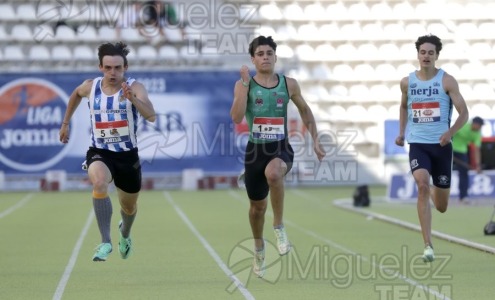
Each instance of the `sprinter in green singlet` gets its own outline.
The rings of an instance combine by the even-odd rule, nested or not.
[[[276,44],[271,37],[259,36],[252,41],[249,46],[249,52],[257,73],[251,78],[248,67],[242,66],[240,72],[240,78],[235,85],[231,116],[234,122],[238,124],[246,117],[250,132],[249,140],[246,147],[245,162],[245,185],[250,202],[249,219],[255,244],[253,271],[258,277],[263,277],[265,270],[265,248],[263,236],[264,217],[267,207],[267,197],[269,192],[274,216],[273,226],[279,254],[284,255],[290,251],[291,245],[287,237],[283,222],[284,184],[284,177],[291,169],[294,157],[294,152],[288,140],[287,119],[287,107],[290,99],[298,109],[302,120],[313,140],[314,150],[319,161],[326,155],[319,138],[314,117],[312,112],[302,96],[297,80],[275,73],[274,68],[277,60],[276,51]]]

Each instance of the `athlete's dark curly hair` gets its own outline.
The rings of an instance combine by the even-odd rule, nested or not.
[[[254,57],[254,53],[257,47],[263,45],[267,45],[271,47],[275,52],[276,50],[277,45],[274,41],[271,36],[266,37],[261,35],[254,39],[252,41],[249,46],[249,55],[250,53],[251,57]]]
[[[129,52],[130,52],[127,46],[124,42],[118,42],[114,44],[109,42],[107,43],[101,44],[98,49],[98,55],[100,66],[102,65],[102,61],[104,56],[115,56],[117,55],[122,57],[124,61],[124,66],[128,66],[128,62],[126,57]]]
[[[434,35],[430,34],[431,35],[420,36],[415,43],[416,48],[418,52],[421,45],[425,43],[430,43],[434,45],[435,45],[437,54],[439,54],[442,49],[442,43],[440,38]]]

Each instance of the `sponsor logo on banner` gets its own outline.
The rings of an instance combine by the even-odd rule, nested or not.
[[[9,82],[0,88],[0,162],[13,169],[20,171],[37,171],[49,168],[61,160],[66,154],[68,147],[59,141],[59,132],[67,106],[68,97],[66,93],[58,87],[50,82],[39,78],[22,78]]]
[[[412,174],[409,173],[405,174],[391,176],[390,183],[389,182],[387,197],[392,201],[407,201],[416,200],[418,194],[416,185]],[[471,199],[478,199],[495,198],[495,170],[487,170],[480,174],[474,172],[470,172],[469,177],[470,187],[469,185],[468,194]],[[459,180],[457,171],[452,171],[450,196],[455,199],[459,197],[458,184]],[[446,183],[447,179],[445,176],[442,182]]]

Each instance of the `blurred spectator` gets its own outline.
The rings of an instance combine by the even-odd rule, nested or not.
[[[177,16],[176,11],[172,3],[161,1],[148,1],[143,3],[141,10],[141,17],[139,29],[141,34],[146,37],[152,44],[157,44],[166,42],[167,38],[164,28],[167,27],[173,29],[177,28],[180,32],[182,41],[185,37],[184,28],[184,24],[181,23]]]

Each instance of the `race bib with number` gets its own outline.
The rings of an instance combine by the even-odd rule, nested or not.
[[[413,123],[425,123],[440,122],[440,102],[423,102],[421,103],[412,103],[412,117]]]
[[[276,141],[285,139],[284,124],[284,117],[255,117],[253,121],[253,125],[252,132],[253,138],[262,140],[271,141]]]
[[[116,143],[125,142],[130,140],[128,122],[127,120],[122,120],[118,121],[96,122],[95,125],[95,130],[96,138],[99,143],[110,144]]]

